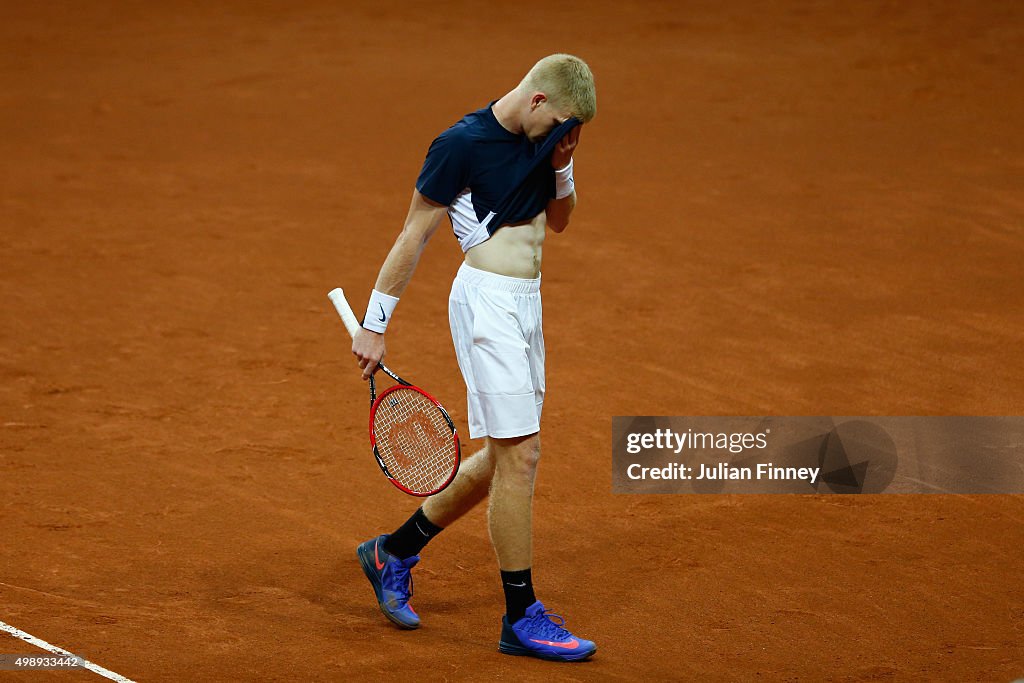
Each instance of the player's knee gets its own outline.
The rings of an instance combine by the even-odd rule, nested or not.
[[[505,473],[531,480],[534,476],[540,459],[540,441],[538,436],[534,434],[529,436],[510,439],[493,439],[495,448],[496,464]]]
[[[536,471],[540,457],[540,446],[538,441],[532,441],[524,444],[517,450],[515,460],[516,464],[525,472],[532,474]]]

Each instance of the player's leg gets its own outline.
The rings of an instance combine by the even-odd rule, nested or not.
[[[536,601],[532,581],[532,504],[535,478],[540,455],[540,441],[539,432],[528,436],[506,439],[488,439],[488,447],[495,453],[495,468],[488,509],[488,525],[490,536],[498,561],[506,603],[506,617],[513,623],[524,617],[527,609]]]
[[[502,572],[529,570],[532,565],[532,503],[536,473],[541,451],[539,429],[545,389],[544,366],[544,345],[538,280],[536,287],[512,292],[507,303],[507,311],[499,320],[514,318],[517,322],[514,339],[506,341],[505,346],[494,351],[475,349],[474,358],[490,368],[490,381],[503,391],[485,395],[483,412],[491,417],[488,425],[494,433],[505,435],[521,434],[512,438],[487,438],[487,444],[494,451],[495,470],[489,507],[489,530]],[[515,600],[509,616],[513,621],[521,617],[531,600],[522,606]],[[512,336],[502,330],[487,330],[495,339]]]
[[[491,495],[488,510],[488,522],[491,539],[497,555],[500,568],[504,571],[513,571],[527,569],[532,566],[532,501],[537,467],[540,456],[540,441],[539,432],[525,436],[505,439],[487,438],[488,447],[494,454],[494,473],[490,491]]]
[[[506,614],[503,618],[499,650],[507,654],[529,656],[556,661],[576,661],[588,658],[597,650],[594,643],[575,636],[563,627],[564,620],[547,612],[545,606],[535,598],[532,581],[532,504],[535,478],[540,455],[540,435],[536,434],[510,439],[488,439],[488,447],[494,450],[495,472],[491,487],[488,518],[490,535],[498,558],[506,604]]]
[[[463,462],[456,477],[445,490],[428,498],[422,506],[423,512],[430,521],[441,528],[447,527],[469,511],[487,497],[495,469],[495,461],[492,454],[493,450],[486,443],[484,448]]]
[[[541,450],[538,430],[545,396],[545,349],[542,327],[542,315],[539,291],[519,291],[516,297],[516,315],[525,345],[525,366],[517,371],[527,379],[532,388],[532,395],[503,403],[501,410],[502,419],[512,418],[512,424],[524,425],[531,418],[536,428],[518,432],[529,435],[510,439],[488,439],[489,446],[494,449],[495,473],[491,488],[489,511],[489,529],[499,562],[506,603],[506,614],[503,618],[499,650],[505,654],[530,656],[555,661],[580,661],[596,653],[595,643],[575,636],[564,628],[564,619],[547,612],[544,604],[535,598],[532,581],[532,504],[535,478]]]
[[[420,619],[409,603],[412,596],[411,570],[419,560],[419,553],[436,535],[486,497],[494,470],[493,450],[486,447],[467,459],[462,465],[457,476],[445,490],[429,498],[410,518],[391,534],[383,534],[360,545],[357,552],[365,573],[374,589],[381,610],[387,618],[403,628],[411,629],[419,627]]]

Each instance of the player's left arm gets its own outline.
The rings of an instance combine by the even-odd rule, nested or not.
[[[570,216],[576,205],[578,199],[573,185],[569,185],[570,191],[565,197],[551,199],[546,206],[546,216],[547,224],[554,232],[559,233],[565,230],[569,223]],[[552,154],[551,163],[557,174],[561,169],[563,177],[567,175],[571,184],[572,169],[565,170],[572,162],[573,153],[578,145],[582,124],[571,129],[556,146]]]

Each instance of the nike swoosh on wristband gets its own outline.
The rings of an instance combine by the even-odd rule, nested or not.
[[[512,586],[515,587],[524,587],[526,586],[525,582],[521,583],[507,583],[506,585]]]
[[[378,571],[384,568],[385,564],[380,562],[378,553],[379,539],[375,544],[375,561],[376,567]]]
[[[386,317],[382,304],[378,304],[381,310],[381,314],[379,320],[380,322],[384,322],[386,321]]]
[[[531,641],[541,644],[564,649],[576,649],[579,645],[579,641],[575,639],[569,641],[559,642],[549,641],[545,640],[531,639]]]

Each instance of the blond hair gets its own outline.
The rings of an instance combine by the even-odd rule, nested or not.
[[[532,90],[543,92],[554,105],[567,108],[571,114],[585,123],[593,119],[596,114],[596,96],[593,75],[589,67],[582,59],[568,54],[553,54],[542,59],[534,65],[520,84]]]

